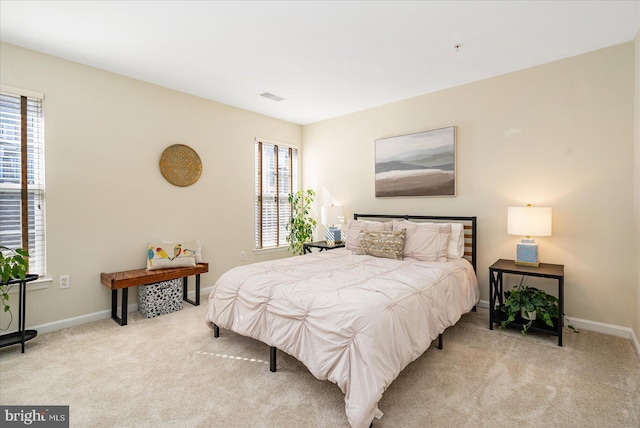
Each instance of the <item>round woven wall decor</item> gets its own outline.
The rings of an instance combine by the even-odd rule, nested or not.
[[[202,170],[202,164],[199,156],[191,147],[181,144],[175,144],[166,148],[163,152],[160,159],[160,169],[163,176],[170,183],[177,186],[184,187],[192,185],[200,178]]]

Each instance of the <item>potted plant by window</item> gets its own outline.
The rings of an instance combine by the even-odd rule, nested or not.
[[[291,205],[291,218],[287,228],[289,232],[286,239],[289,244],[288,250],[295,255],[300,255],[304,252],[303,247],[304,243],[312,241],[313,237],[313,231],[317,224],[316,220],[309,216],[310,206],[314,199],[316,193],[311,189],[305,190],[300,190],[295,193],[288,194],[288,201]]]
[[[554,327],[553,319],[559,319],[559,314],[558,299],[554,296],[550,295],[539,289],[519,284],[514,290],[505,292],[505,299],[504,303],[500,308],[503,312],[507,314],[507,319],[501,322],[501,328],[505,328],[510,323],[516,321],[516,314],[523,318],[521,334],[525,335],[527,330],[531,327],[533,321],[539,318],[548,326]]]
[[[0,299],[2,300],[3,312],[9,312],[11,318],[6,328],[0,326],[0,330],[6,330],[10,325],[13,319],[9,303],[9,291],[16,282],[11,280],[24,280],[28,271],[28,252],[22,249],[16,249],[14,250],[4,246],[0,246]]]

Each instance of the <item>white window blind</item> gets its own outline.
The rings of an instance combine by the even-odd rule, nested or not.
[[[298,191],[298,150],[293,147],[256,140],[255,147],[255,249],[272,248],[288,245],[286,241],[287,229],[291,214],[291,207],[288,201],[288,194]]]
[[[44,213],[45,191],[43,101],[40,95],[2,87],[0,94],[0,245],[11,248],[23,248],[22,205],[23,194],[21,189],[22,173],[23,122],[26,126],[27,216],[27,232],[29,259],[29,273],[44,276],[46,268],[45,245],[45,217]]]

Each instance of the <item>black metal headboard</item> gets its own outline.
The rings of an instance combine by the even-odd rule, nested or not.
[[[372,214],[354,214],[354,220],[362,219],[364,218],[373,220],[394,219],[417,220],[426,220],[440,222],[458,222],[463,224],[465,240],[464,247],[464,257],[471,262],[473,269],[477,272],[476,268],[477,238],[477,217],[473,216],[469,217],[453,216],[430,216],[408,215],[396,215],[384,214],[380,215]]]

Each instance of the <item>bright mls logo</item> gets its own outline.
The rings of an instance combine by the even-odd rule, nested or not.
[[[0,406],[0,420],[2,427],[17,427],[22,426],[56,428],[69,427],[69,406]]]

